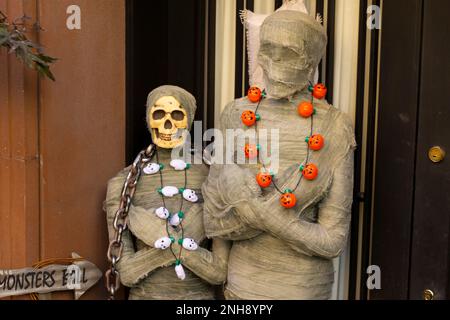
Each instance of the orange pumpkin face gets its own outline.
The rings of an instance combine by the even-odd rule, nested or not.
[[[254,125],[257,120],[257,116],[256,115],[253,111],[247,110],[248,111],[244,111],[241,116],[241,121],[242,119],[243,124],[249,127]]]
[[[321,150],[323,148],[324,144],[324,139],[322,135],[318,134],[311,136],[308,141],[309,148],[312,150],[317,151]]]
[[[261,188],[265,188],[269,187],[272,182],[272,175],[267,173],[263,173],[261,172],[257,174],[256,178],[257,182]]]
[[[298,111],[299,115],[305,118],[307,118],[311,116],[314,112],[314,110],[313,106],[311,102],[303,101],[305,102],[301,102],[298,107]]]
[[[245,157],[249,159],[255,159],[258,155],[258,148],[256,145],[250,144],[246,144],[244,148]]]
[[[321,84],[318,84],[314,86],[313,91],[313,96],[318,99],[324,99],[327,93],[327,89],[325,85]]]
[[[248,91],[248,98],[252,103],[256,103],[260,101],[261,99],[262,94],[261,90],[257,87],[251,87]]]
[[[284,193],[280,198],[280,203],[283,207],[288,209],[293,208],[296,204],[296,200],[297,202],[295,195],[292,193]]]
[[[317,178],[318,174],[318,169],[316,165],[312,164],[309,164],[304,167],[303,172],[302,172],[304,177],[308,180],[313,180]]]

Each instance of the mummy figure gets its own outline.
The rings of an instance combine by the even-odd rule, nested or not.
[[[186,140],[185,133],[190,128],[195,114],[196,104],[194,97],[183,89],[172,86],[162,86],[149,93],[147,104],[147,121],[153,142],[156,146],[158,155],[143,167],[142,174],[137,186],[128,215],[128,228],[123,235],[124,250],[118,265],[121,283],[130,288],[129,299],[214,299],[213,285],[224,284],[226,277],[226,244],[221,240],[214,240],[211,251],[206,247],[207,243],[203,222],[203,204],[199,199],[201,187],[208,174],[207,165],[188,165],[186,159],[172,159],[172,149],[182,146]],[[120,202],[121,190],[130,168],[125,168],[109,181],[105,205],[110,239],[115,235],[112,226],[115,214]],[[164,185],[160,185],[162,176]]]

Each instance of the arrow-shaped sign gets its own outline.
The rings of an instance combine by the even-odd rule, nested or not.
[[[23,295],[33,293],[48,293],[52,292],[74,290],[75,299],[78,299],[97,282],[102,276],[101,271],[92,263],[86,260],[82,260],[79,255],[75,253],[71,253],[74,259],[81,259],[70,265],[65,265],[53,264],[39,269],[33,268],[28,268],[12,270],[0,270],[0,298],[10,296]]]

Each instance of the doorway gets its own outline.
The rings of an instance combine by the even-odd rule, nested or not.
[[[373,290],[369,292],[370,299],[450,299],[450,244],[449,240],[450,222],[450,160],[442,157],[441,149],[450,153],[450,62],[448,58],[450,50],[450,27],[446,13],[450,11],[450,2],[443,0],[403,0],[399,1],[384,1],[382,30],[377,144],[376,155],[374,200],[370,265],[379,265],[381,272],[381,290]]]
[[[197,102],[197,110],[195,120],[203,122],[203,130],[213,125],[214,107],[213,98],[214,80],[214,73],[215,1],[205,0],[160,0],[148,1],[126,0],[126,94],[127,98],[126,107],[126,155],[127,163],[131,163],[136,155],[150,144],[150,136],[146,123],[146,104],[147,96],[151,91],[159,86],[168,84],[182,87],[194,95]]]

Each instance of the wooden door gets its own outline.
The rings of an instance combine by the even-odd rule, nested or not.
[[[431,147],[438,146],[450,153],[450,62],[448,58],[450,50],[450,26],[445,15],[450,9],[450,2],[443,0],[424,1],[420,0],[385,1],[383,7],[378,128],[373,223],[371,264],[381,268],[381,290],[370,291],[370,299],[423,299],[424,291],[428,289],[434,292],[434,299],[450,299],[449,275],[450,271],[450,244],[449,240],[450,222],[450,161],[448,157],[441,162],[433,163],[427,154]]]
[[[59,59],[53,68],[57,82],[37,78],[35,72],[27,69],[14,57],[2,51],[0,55],[0,140],[1,157],[0,176],[0,269],[28,267],[39,260],[54,258],[68,258],[73,251],[93,262],[104,272],[107,266],[106,249],[108,245],[105,214],[101,208],[105,198],[107,181],[125,166],[125,0],[0,0],[0,7],[12,20],[25,14],[32,17],[32,23],[38,21],[43,30],[34,35],[45,48],[47,53]],[[66,22],[72,13],[70,6],[78,6],[81,20],[80,28],[68,28]],[[93,289],[86,294],[84,298],[103,298],[107,296],[102,278]],[[72,298],[74,293],[54,294],[52,298]]]
[[[416,156],[414,210],[411,252],[410,299],[422,299],[424,290],[429,289],[434,292],[434,299],[450,299],[450,241],[449,237],[450,227],[450,158],[438,163],[431,162],[428,153],[433,146],[439,146],[450,154],[450,25],[448,21],[448,12],[450,12],[450,2],[445,0],[424,1],[421,71],[419,101],[417,151]]]

